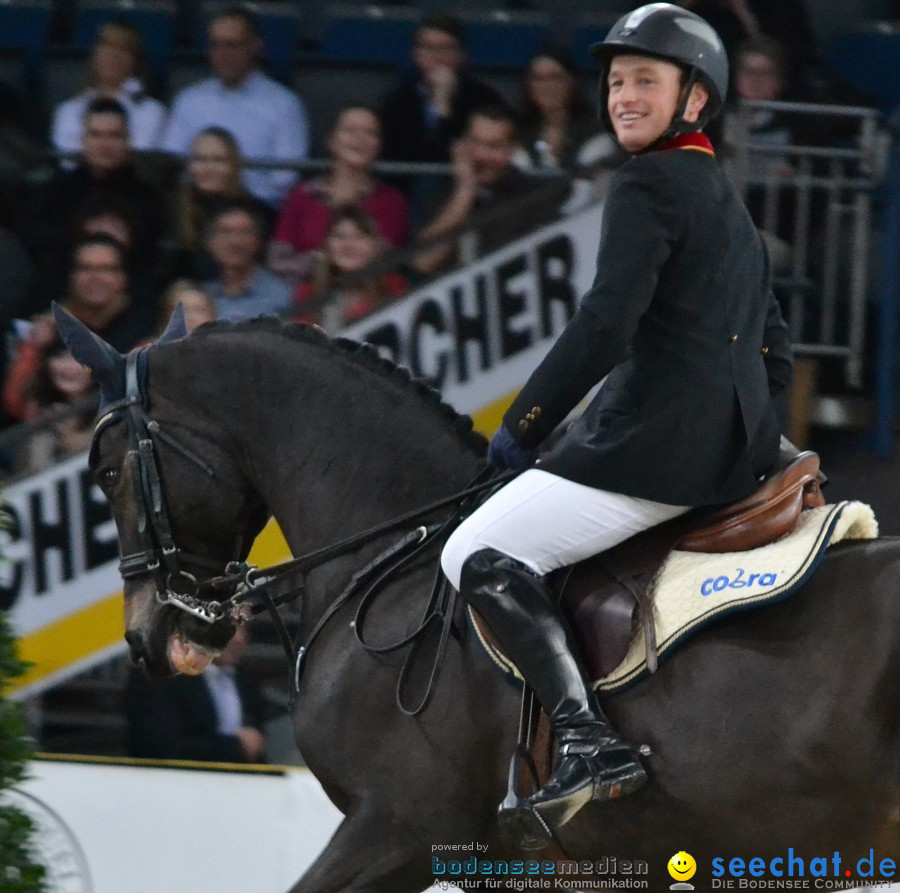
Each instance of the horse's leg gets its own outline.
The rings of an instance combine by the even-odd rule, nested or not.
[[[289,893],[419,893],[431,884],[430,865],[410,829],[398,827],[395,818],[372,809],[356,811],[344,819],[321,854],[298,882],[290,889]]]

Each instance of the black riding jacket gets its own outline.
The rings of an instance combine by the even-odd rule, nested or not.
[[[763,243],[738,194],[722,172],[704,135],[680,136],[663,149],[633,157],[615,174],[605,206],[595,280],[571,321],[505,414],[504,423],[524,447],[538,446],[595,384],[608,375],[592,402],[540,464],[545,470],[590,486],[670,504],[696,506],[732,501],[749,495],[777,460],[780,432],[772,399],[791,382],[792,358],[787,328],[770,287],[770,269]]]

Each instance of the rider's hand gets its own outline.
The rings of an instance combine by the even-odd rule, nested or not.
[[[488,463],[500,469],[520,470],[532,465],[538,453],[534,450],[525,448],[519,445],[506,427],[502,424],[490,441],[488,449]]]

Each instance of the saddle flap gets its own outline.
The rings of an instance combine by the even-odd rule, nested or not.
[[[591,679],[602,678],[612,672],[624,658],[631,638],[637,605],[635,599],[605,573],[601,565],[581,572],[584,576],[580,584],[576,574],[567,584],[565,610]],[[607,586],[597,580],[603,577],[608,580]]]

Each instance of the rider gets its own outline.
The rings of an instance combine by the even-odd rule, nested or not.
[[[639,788],[647,778],[634,748],[617,734],[601,711],[574,650],[572,637],[541,576],[605,550],[640,531],[696,507],[746,498],[776,463],[780,433],[772,398],[790,382],[792,361],[787,329],[770,288],[769,265],[763,244],[740,198],[721,171],[702,127],[719,112],[727,89],[727,58],[719,37],[701,17],[669,3],[652,3],[623,16],[591,53],[601,62],[601,115],[631,157],[615,175],[606,200],[595,280],[573,318],[508,410],[488,449],[493,465],[526,470],[500,490],[454,532],[442,554],[443,569],[485,621],[536,694],[558,734],[559,760],[550,780],[529,801],[548,825],[564,825],[586,802],[622,796]],[[550,451],[535,462],[536,448],[603,376],[609,376],[589,405]]]

